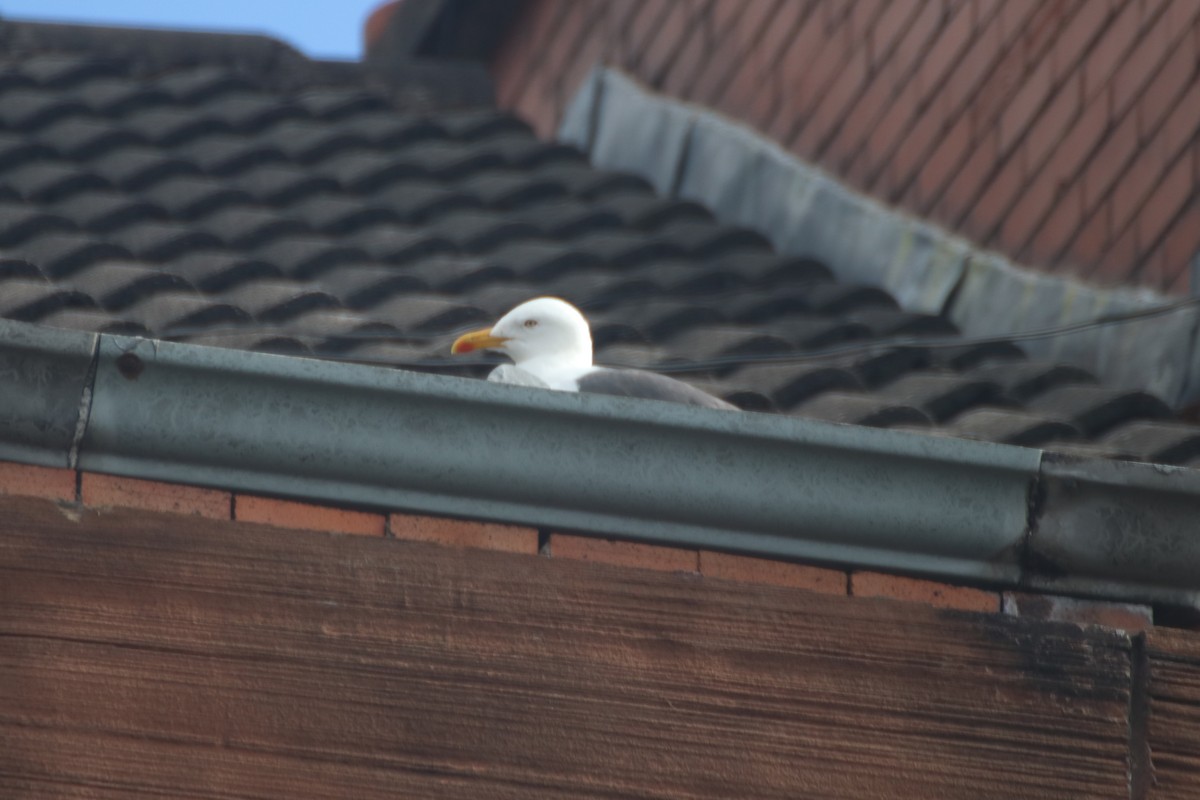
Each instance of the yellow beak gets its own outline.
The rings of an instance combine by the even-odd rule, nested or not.
[[[468,353],[478,350],[498,348],[508,341],[508,337],[499,337],[493,336],[491,327],[464,334],[456,339],[451,348],[451,354],[456,355]]]

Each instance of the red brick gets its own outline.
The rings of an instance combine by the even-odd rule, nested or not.
[[[1168,227],[1196,197],[1196,186],[1190,158],[1184,157],[1174,163],[1137,212],[1136,223],[1136,238],[1139,250],[1145,252],[1154,246]]]
[[[1082,175],[1085,204],[1087,208],[1094,208],[1112,187],[1116,180],[1122,173],[1138,145],[1135,116],[1130,115],[1116,127],[1111,129],[1094,157],[1090,159]]]
[[[1029,23],[1039,5],[1047,0],[1004,0],[1000,3],[999,16],[1002,31],[1006,40],[1011,40],[1024,31]]]
[[[921,0],[919,12],[897,45],[891,61],[891,67],[895,72],[896,79],[906,81],[913,70],[919,66],[921,60],[938,34],[945,21],[945,12],[943,4]]]
[[[1193,141],[1200,132],[1200,80],[1194,80],[1186,95],[1180,100],[1175,108],[1168,116],[1162,128],[1163,145],[1166,153],[1174,153]]]
[[[286,500],[239,494],[235,497],[234,518],[240,521],[268,524],[279,527],[328,532],[377,536],[384,536],[386,519],[384,515],[336,508]]]
[[[672,572],[697,572],[699,568],[699,557],[697,551],[682,548],[666,547],[635,542],[611,540],[600,538],[556,533],[551,535],[549,544],[551,557],[566,558],[629,567],[634,567]]]
[[[1158,183],[1166,167],[1161,153],[1157,152],[1155,148],[1142,148],[1117,181],[1112,196],[1112,217],[1114,228],[1120,230],[1130,223],[1139,215],[1139,211],[1146,202],[1149,194]],[[1188,179],[1190,185],[1190,173]]]
[[[590,3],[574,2],[567,5],[570,10],[561,19],[550,38],[541,42],[542,58],[535,69],[539,77],[550,82],[556,93],[560,91],[562,77],[573,65],[583,38],[589,34],[592,17]]]
[[[639,10],[625,29],[622,36],[622,50],[626,55],[624,62],[625,66],[636,71],[649,51],[650,44],[666,16],[676,9],[677,0],[644,0]],[[552,0],[557,4],[567,6],[560,0]]]
[[[1195,37],[1185,35],[1170,48],[1168,58],[1158,73],[1141,92],[1136,107],[1139,133],[1144,141],[1159,125],[1169,110],[1176,107],[1180,94],[1185,90],[1195,77],[1197,54]]]
[[[887,167],[887,184],[892,188],[890,194],[892,198],[898,197],[898,191],[906,189],[918,170],[924,165],[927,156],[934,143],[939,140],[943,133],[944,120],[933,114],[919,116],[903,138],[899,147],[892,152]]]
[[[1107,244],[1097,267],[1087,274],[1088,279],[1112,286],[1124,283],[1135,273],[1139,258],[1135,231],[1131,226]]]
[[[925,161],[917,176],[915,188],[916,207],[926,211],[941,195],[947,183],[957,172],[970,148],[970,120],[965,116],[960,116],[958,120],[939,140],[935,148]]]
[[[659,86],[676,53],[684,44],[691,30],[691,14],[686,3],[673,3],[655,31],[653,36],[647,43],[645,52],[641,58],[638,71],[640,77],[652,86]]]
[[[1158,68],[1173,45],[1172,39],[1180,32],[1167,31],[1167,16],[1161,15],[1156,23],[1142,35],[1131,52],[1124,57],[1111,78],[1111,113],[1115,116],[1121,115],[1147,84]]]
[[[1133,44],[1137,37],[1140,29],[1140,3],[1132,2],[1107,26],[1086,57],[1083,64],[1085,97],[1090,98],[1103,88],[1121,62],[1124,54]]]
[[[25,496],[72,502],[76,500],[76,471],[62,468],[52,468],[9,462],[0,462],[0,494]]]
[[[729,55],[719,52],[713,52],[713,44],[706,36],[702,25],[693,25],[686,37],[682,46],[671,63],[664,77],[661,89],[667,94],[677,97],[685,96],[707,60]]]
[[[877,128],[877,122],[887,109],[896,92],[894,77],[889,69],[872,76],[866,85],[865,90],[848,111],[837,134],[830,142],[826,150],[827,156],[844,161],[855,157],[866,141]]]
[[[1049,97],[1051,92],[1050,71],[1047,62],[1042,62],[1033,72],[1025,76],[1021,87],[1008,103],[1005,110],[1000,117],[1000,148],[1002,153],[1008,151],[1019,139],[1025,135],[1035,115]]]
[[[960,610],[992,613],[1000,611],[1000,597],[998,593],[968,587],[956,586],[928,580],[871,572],[851,572],[850,577],[850,594],[857,597],[879,597],[923,603],[939,607]]]
[[[1082,81],[1077,73],[1059,86],[1030,126],[1022,143],[1026,164],[1031,171],[1039,172],[1042,164],[1054,147],[1061,142],[1082,108]]]
[[[1111,223],[1110,202],[1105,202],[1099,208],[1092,210],[1067,250],[1074,261],[1083,268],[1083,275],[1095,270],[1106,251],[1106,246],[1114,233]]]
[[[868,62],[869,56],[865,48],[858,48],[823,96],[813,115],[813,123],[805,132],[804,136],[807,140],[801,147],[812,152],[823,152],[831,139],[842,135],[842,125],[850,105],[860,92],[867,78]]]
[[[985,133],[982,139],[973,144],[967,159],[955,172],[932,213],[940,219],[955,226],[971,206],[987,184],[988,179],[999,162],[998,153],[998,135],[994,129]]]
[[[1049,265],[1057,261],[1078,230],[1083,221],[1084,209],[1081,189],[1076,185],[1055,199],[1052,209],[1028,247],[1031,260],[1037,264]]]
[[[962,5],[950,11],[950,17],[943,25],[924,56],[913,77],[919,94],[922,98],[930,98],[944,82],[951,69],[965,50],[972,27],[972,15],[968,6]]]
[[[709,577],[749,583],[761,583],[845,596],[848,590],[848,575],[844,571],[753,557],[749,557],[711,551],[699,551],[699,570],[701,574]]]
[[[992,71],[1001,53],[1003,39],[999,20],[993,17],[979,32],[959,64],[950,74],[942,91],[938,93],[935,105],[943,107],[944,113],[957,113],[974,103],[978,95],[979,89],[984,80]]]
[[[1086,0],[1077,6],[1075,11],[1055,41],[1050,53],[1051,70],[1053,79],[1057,81],[1069,72],[1076,71],[1081,65],[1081,58],[1095,40],[1111,15],[1111,10],[1105,3]],[[1082,69],[1078,72],[1082,77]]]
[[[1020,193],[999,230],[999,240],[1007,252],[1020,253],[1049,213],[1058,190],[1054,183],[1042,180],[1027,183]]]
[[[875,68],[886,62],[903,37],[909,30],[923,6],[932,5],[921,0],[894,0],[886,4],[883,11],[876,19],[869,38],[872,68]]]
[[[716,0],[709,13],[708,26],[712,41],[702,63],[688,86],[687,98],[706,105],[714,105],[722,90],[731,78],[742,58],[751,35],[746,29],[745,19],[757,10],[756,18],[762,16],[761,21],[766,22],[761,10],[773,5],[776,0],[754,0],[744,3],[737,0]],[[755,28],[754,35],[760,34],[760,29]]]
[[[1020,170],[1005,162],[993,175],[984,191],[971,207],[968,217],[964,221],[970,231],[976,236],[977,240],[986,242],[992,236],[1007,213],[1012,203],[1024,186],[1025,180]]]
[[[522,526],[399,513],[389,515],[389,530],[396,539],[430,542],[458,548],[482,549],[533,554],[538,553],[538,533],[536,529]]]
[[[1085,107],[1081,115],[1077,117],[1067,133],[1059,142],[1040,171],[1045,178],[1061,183],[1065,183],[1077,177],[1091,154],[1099,144],[1107,130],[1107,104],[1101,100],[1096,100]]]
[[[1164,269],[1163,279],[1170,284],[1173,289],[1182,286],[1186,290],[1186,278],[1184,284],[1180,284],[1180,276],[1188,275],[1190,261],[1200,250],[1200,204],[1194,199],[1188,208],[1172,222],[1162,242]]]
[[[1013,592],[1003,592],[1003,612],[1009,615],[1030,619],[1075,623],[1081,626],[1101,626],[1133,633],[1146,631],[1153,627],[1153,614],[1150,606],[1056,596]]]
[[[229,519],[231,515],[231,493],[226,491],[95,473],[84,472],[81,476],[81,499],[84,504],[91,507],[122,507],[200,516],[215,519]]]

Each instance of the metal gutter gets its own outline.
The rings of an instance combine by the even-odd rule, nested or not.
[[[66,465],[77,426],[80,469],[372,508],[470,517],[861,568],[891,570],[998,586],[1050,585],[1062,592],[1194,604],[1200,596],[1200,546],[1182,543],[1200,500],[1200,480],[1188,470],[1163,471],[1149,465],[1044,461],[1039,450],[762,414],[722,412],[646,401],[553,392],[456,378],[107,335],[95,336],[0,321],[4,414],[0,416],[0,458]],[[1097,543],[1089,532],[1097,515],[1107,521],[1111,543]],[[91,381],[90,414],[69,413],[84,406]]]

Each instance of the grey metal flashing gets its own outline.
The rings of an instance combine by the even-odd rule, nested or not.
[[[1057,591],[1145,602],[1200,603],[1200,546],[1187,538],[1200,504],[1200,474],[1186,469],[1044,458],[1039,450],[761,414],[709,410],[624,398],[570,394],[458,378],[115,336],[82,334],[5,321],[0,328],[0,365],[4,365],[4,415],[0,419],[0,458],[65,466],[81,419],[80,469],[371,508],[460,516],[851,567],[890,570],[1003,587],[1051,586]],[[91,383],[91,415],[78,413]]]
[[[85,418],[91,373],[100,335],[52,329],[0,319],[0,428],[0,459],[47,466],[63,467],[72,466],[71,457],[80,429],[81,409]]]
[[[842,280],[883,286],[908,310],[945,315],[969,336],[1009,335],[1092,320],[1111,314],[1168,305],[1176,300],[1143,288],[1106,288],[1017,266],[998,253],[982,250],[963,238],[866,197],[754,131],[711,110],[657,94],[612,68],[596,66],[567,108],[558,137],[583,149],[596,166],[633,172],[650,180],[659,191],[706,204],[724,222],[760,230],[780,252],[821,258]],[[1059,360],[1086,368],[1114,387],[1152,391],[1177,408],[1200,399],[1200,353],[1194,344],[1200,333],[1200,308],[1190,306],[1149,320],[1081,331],[1065,336],[1029,340],[1021,344],[1034,357]]]

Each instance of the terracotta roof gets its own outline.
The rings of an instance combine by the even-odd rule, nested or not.
[[[1082,370],[1029,360],[1010,342],[946,345],[958,332],[945,318],[906,312],[884,290],[841,283],[819,261],[780,255],[756,232],[722,224],[698,204],[658,196],[642,178],[593,169],[574,148],[537,140],[523,122],[491,108],[439,109],[435,97],[415,106],[373,87],[366,77],[309,62],[308,78],[280,81],[278,61],[238,57],[237,36],[225,48],[167,59],[164,45],[146,47],[154,62],[95,44],[103,36],[41,37],[26,24],[24,38],[8,36],[0,78],[0,316],[47,325],[479,376],[487,368],[445,359],[454,332],[493,318],[519,301],[540,294],[558,294],[587,310],[602,362],[669,370],[746,408],[1168,463],[1200,463],[1200,429],[1172,419],[1171,408],[1149,394],[1107,389]],[[890,337],[936,339],[880,349],[865,346]],[[850,346],[836,354],[797,360],[790,357]],[[151,44],[166,33],[137,32]]]

